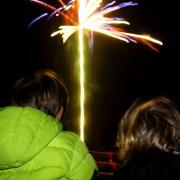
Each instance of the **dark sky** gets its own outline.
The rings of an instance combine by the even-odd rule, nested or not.
[[[178,31],[178,15],[176,0],[167,1],[161,0],[138,0],[138,6],[121,9],[112,15],[123,17],[132,24],[125,29],[129,32],[138,33],[146,33],[163,41],[164,45],[162,47],[154,45],[159,49],[159,54],[141,43],[135,44],[132,43],[128,44],[124,42],[110,38],[100,34],[94,34],[94,41],[93,54],[90,50],[87,35],[85,35],[86,43],[86,64],[85,62],[86,76],[85,88],[86,90],[86,100],[85,105],[86,111],[86,123],[85,128],[86,142],[91,149],[106,150],[113,150],[118,122],[125,111],[136,98],[162,95],[170,98],[179,104],[180,103],[179,90],[179,79],[180,75],[179,66],[179,44],[177,35]],[[78,132],[79,100],[78,64],[77,57],[77,34],[73,35],[64,45],[60,36],[50,38],[50,34],[58,28],[58,24],[63,23],[63,19],[47,21],[45,19],[38,22],[29,29],[26,28],[31,21],[30,20],[47,11],[43,8],[23,0],[17,0],[12,2],[6,1],[1,4],[1,20],[1,65],[0,76],[1,80],[0,97],[0,106],[4,106],[9,104],[9,96],[13,82],[28,72],[42,68],[49,68],[54,70],[61,75],[69,89],[70,103],[64,124],[71,130]],[[125,2],[121,0],[116,2]],[[103,2],[111,2],[107,0]]]

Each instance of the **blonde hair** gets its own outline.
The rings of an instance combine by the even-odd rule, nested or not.
[[[180,154],[180,115],[174,105],[172,101],[164,97],[156,97],[146,101],[135,101],[132,105],[127,111],[124,116],[121,120],[119,124],[118,135],[117,140],[117,144],[119,148],[119,155],[120,159],[128,159],[132,156],[134,152],[141,151],[145,151],[149,149],[158,149],[167,152],[171,152],[175,154]]]

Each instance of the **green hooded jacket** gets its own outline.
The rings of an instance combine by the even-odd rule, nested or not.
[[[63,131],[63,126],[57,119],[36,109],[28,107],[22,107],[8,106],[10,107],[0,108],[0,180],[4,179],[13,180],[39,180],[60,179],[64,180],[68,179],[71,180],[90,180],[96,167],[95,161],[89,153],[85,144],[80,140],[79,136],[71,132]]]

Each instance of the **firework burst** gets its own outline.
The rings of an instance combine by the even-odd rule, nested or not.
[[[91,32],[95,32],[100,33],[113,38],[123,41],[127,43],[131,42],[135,43],[140,41],[155,50],[157,50],[151,43],[162,45],[163,44],[160,40],[155,39],[148,35],[135,34],[126,32],[121,26],[129,25],[130,23],[123,18],[115,17],[109,17],[111,13],[125,7],[131,6],[135,6],[138,4],[131,1],[118,4],[114,1],[111,2],[104,5],[103,4],[102,0],[72,0],[67,3],[61,0],[58,0],[60,6],[56,7],[47,3],[43,1],[37,0],[30,0],[31,2],[36,3],[52,12],[50,13],[45,13],[41,15],[35,19],[30,23],[29,27],[41,19],[47,17],[48,20],[55,16],[61,15],[65,20],[65,24],[59,26],[59,29],[52,33],[51,37],[55,36],[59,34],[61,35],[64,43],[69,39],[71,35],[78,31],[79,35],[79,56],[80,78],[80,135],[82,140],[84,140],[84,101],[85,97],[84,84],[84,56],[83,31],[87,30]]]

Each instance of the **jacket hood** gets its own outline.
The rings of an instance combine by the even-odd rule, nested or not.
[[[58,120],[53,117],[42,112],[36,109],[28,107],[21,107],[9,106],[11,107],[0,108],[0,169],[8,169],[17,167],[21,166],[30,160],[46,147],[59,133],[63,129],[62,124]]]

